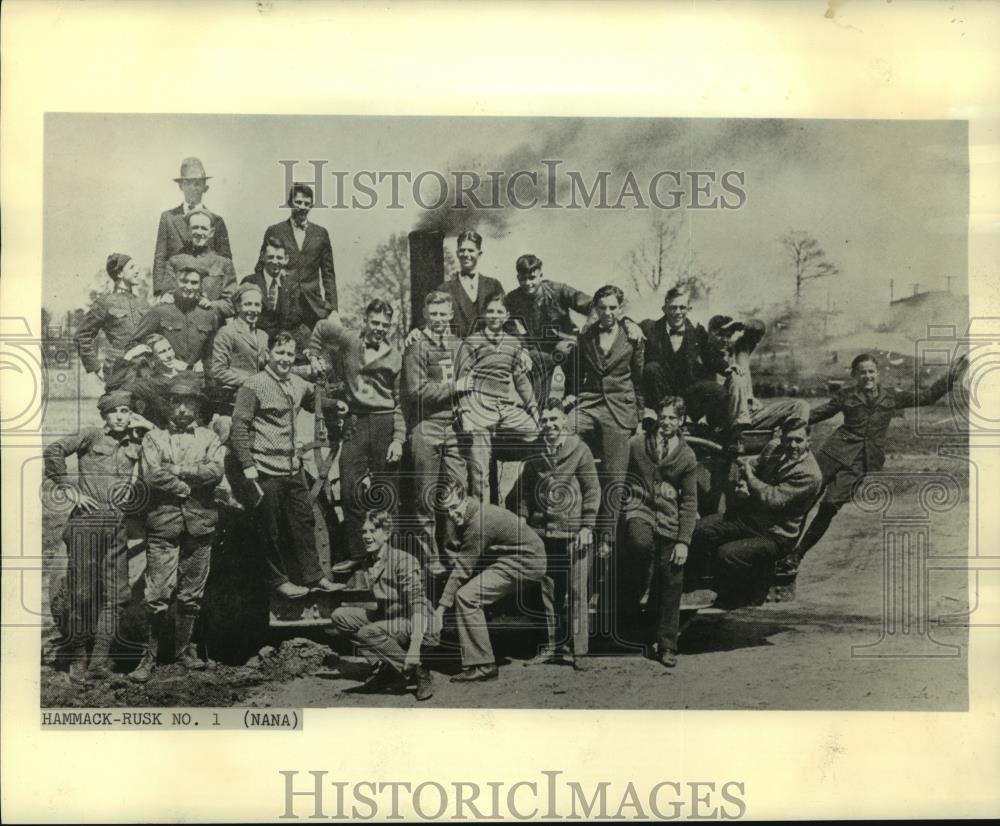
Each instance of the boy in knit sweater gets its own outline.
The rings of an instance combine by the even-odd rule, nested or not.
[[[566,414],[559,399],[552,398],[547,401],[541,415],[542,438],[539,453],[526,460],[517,488],[517,512],[544,541],[547,560],[547,573],[542,582],[542,596],[547,628],[546,644],[530,664],[539,664],[563,661],[580,668],[579,656],[588,654],[587,592],[588,578],[588,553],[592,546],[594,529],[601,492],[592,452],[578,436],[568,432]]]
[[[495,295],[488,299],[484,307],[485,321],[482,331],[471,333],[462,343],[457,353],[456,376],[467,383],[469,392],[460,395],[458,401],[463,430],[472,437],[469,452],[469,493],[486,502],[488,493],[486,480],[495,436],[500,433],[511,434],[523,444],[526,452],[538,436],[538,412],[531,379],[532,363],[527,351],[519,338],[504,332],[509,316],[503,295]]]
[[[629,444],[629,463],[627,477],[631,490],[630,507],[625,518],[630,560],[652,557],[652,587],[656,596],[656,621],[657,659],[667,668],[676,667],[680,608],[684,577],[684,568],[697,517],[697,458],[679,432],[686,411],[683,398],[668,395],[657,406],[657,430],[632,437]]]

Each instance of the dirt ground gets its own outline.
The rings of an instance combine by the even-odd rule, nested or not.
[[[891,645],[871,646],[883,637],[884,554],[882,548],[883,516],[851,505],[837,517],[826,537],[806,558],[798,578],[795,599],[713,616],[696,616],[681,637],[679,667],[669,671],[636,650],[589,657],[582,672],[562,665],[525,666],[541,638],[531,629],[499,631],[493,635],[501,672],[497,681],[467,685],[451,684],[447,678],[459,668],[453,657],[434,664],[436,696],[419,707],[691,709],[965,710],[968,706],[966,628],[938,621],[963,614],[969,605],[966,571],[930,571],[927,580],[928,628],[911,627],[905,636],[889,635],[888,644],[906,643],[910,657],[862,656],[892,653]],[[42,706],[142,706],[405,707],[418,705],[411,694],[354,694],[369,670],[363,661],[338,645],[339,657],[321,630],[271,630],[262,651],[243,666],[223,666],[189,675],[176,666],[161,666],[148,686],[133,686],[123,675],[81,692],[45,654],[42,666]],[[937,455],[935,440],[913,441],[900,423],[887,468],[909,474],[942,473],[955,477],[963,493],[955,507],[931,514],[931,556],[966,556],[969,507],[967,461]],[[895,496],[907,515],[920,515],[916,476],[896,483]],[[59,540],[60,524],[46,524],[45,548],[52,560],[65,553]],[[816,443],[831,429],[828,425],[813,435]],[[48,627],[42,637],[51,641],[55,633]]]

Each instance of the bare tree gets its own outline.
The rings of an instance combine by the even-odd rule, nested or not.
[[[362,283],[349,292],[348,308],[351,315],[343,321],[350,327],[358,330],[364,317],[364,310],[371,300],[378,298],[389,302],[393,308],[393,328],[390,332],[390,338],[401,341],[410,328],[410,288],[409,243],[406,233],[394,233],[384,242],[378,245],[374,253],[364,262]],[[445,273],[456,270],[458,265],[446,249],[445,254]]]
[[[624,260],[625,269],[639,297],[653,296],[660,299],[669,287],[682,286],[687,288],[692,300],[706,299],[712,288],[712,283],[718,274],[718,270],[707,270],[699,264],[691,247],[681,239],[682,219],[678,213],[653,213],[648,233],[640,243],[627,254]]]
[[[805,231],[793,230],[781,237],[780,241],[788,253],[793,266],[795,278],[795,299],[797,304],[800,300],[803,284],[808,281],[824,277],[840,275],[840,270],[836,265],[829,261],[825,252],[816,239]]]

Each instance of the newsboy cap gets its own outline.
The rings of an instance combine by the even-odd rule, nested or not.
[[[103,416],[116,408],[121,406],[132,407],[132,398],[130,392],[123,390],[116,390],[103,394],[98,400],[97,405],[99,412]]]
[[[131,259],[129,255],[118,253],[112,253],[107,257],[106,266],[106,272],[113,280],[117,281],[122,271]]]
[[[243,295],[249,292],[257,292],[263,300],[263,289],[255,283],[249,282],[240,285],[233,294],[231,299],[234,309],[238,312],[240,307],[240,303]]]
[[[211,176],[206,176],[204,167],[200,159],[192,156],[184,159],[181,165],[179,177],[175,178],[174,181],[179,183],[185,180],[208,180]]]

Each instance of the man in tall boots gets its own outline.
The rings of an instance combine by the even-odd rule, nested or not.
[[[191,641],[208,577],[212,544],[218,516],[214,499],[214,489],[224,475],[221,443],[213,431],[198,424],[205,400],[200,378],[185,371],[174,378],[169,389],[170,414],[167,428],[151,430],[142,441],[142,476],[149,489],[150,502],[146,520],[148,546],[145,588],[145,599],[150,621],[147,648],[138,666],[129,676],[135,682],[143,683],[149,680],[157,663],[159,639],[163,623],[171,601],[176,597],[177,609],[174,655],[186,669],[201,669],[205,667]]]

